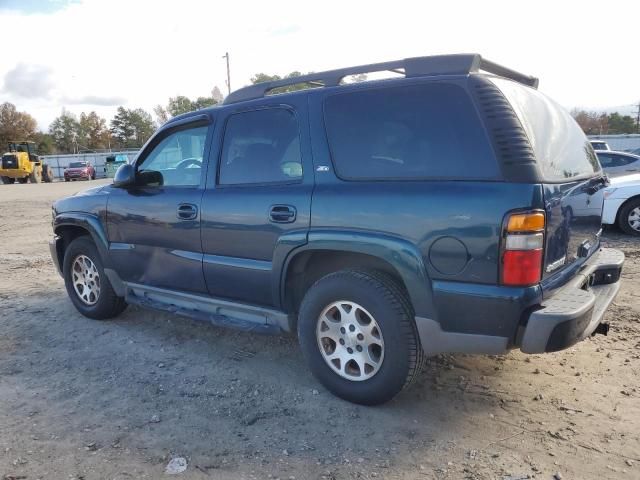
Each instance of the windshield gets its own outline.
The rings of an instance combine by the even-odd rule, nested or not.
[[[82,168],[86,166],[87,165],[83,162],[71,162],[69,166],[71,168]]]

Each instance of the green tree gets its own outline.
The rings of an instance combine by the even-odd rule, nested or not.
[[[263,73],[256,73],[250,80],[252,84],[275,81],[283,79],[289,79],[305,75],[298,71],[294,71],[281,78],[279,75],[271,75]],[[272,89],[269,93],[274,94],[290,92],[313,88],[313,84],[306,82],[303,82]]]
[[[212,106],[219,102],[212,96],[215,94],[215,87],[210,98],[202,96],[192,100],[185,96],[170,97],[166,106],[158,105],[153,109],[158,119],[158,123],[162,124],[168,121],[172,117],[185,113],[198,110]]]
[[[136,109],[127,109],[121,106],[114,117],[111,121],[111,132],[117,146],[124,148],[138,148],[142,146],[154,132],[155,126],[151,115],[147,112],[140,108]]]
[[[104,149],[108,147],[110,134],[106,124],[106,120],[101,117],[94,111],[93,111],[88,114],[82,113],[81,112],[78,124],[78,144],[88,150]]]
[[[623,134],[636,133],[637,131],[635,120],[633,117],[626,115],[623,116],[616,112],[609,114],[608,119],[608,134]]]
[[[35,119],[29,114],[25,112],[19,112],[13,104],[6,102],[0,105],[0,150],[4,151],[9,141],[19,141],[32,139],[36,132],[36,128],[37,124]]]
[[[610,114],[594,112],[589,112],[584,110],[574,109],[570,113],[586,134],[590,135],[615,134],[623,134],[636,133],[637,129],[634,117],[626,115],[622,115],[616,112]]]
[[[77,142],[79,126],[77,118],[71,113],[63,109],[62,114],[52,122],[49,128],[49,133],[52,137],[59,152],[64,153],[75,153],[77,150]]]
[[[115,140],[117,145],[120,147],[126,147],[132,138],[134,133],[133,127],[130,120],[130,111],[121,106],[117,110],[116,114],[110,123],[110,129],[112,136]]]
[[[39,155],[48,155],[56,153],[57,151],[54,139],[50,134],[42,132],[36,132],[31,138],[36,144],[37,151]]]

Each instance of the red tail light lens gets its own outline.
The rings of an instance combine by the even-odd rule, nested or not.
[[[504,252],[503,261],[502,279],[504,285],[515,286],[523,286],[532,285],[539,282],[541,278],[542,268],[542,249],[537,250],[523,251],[514,250]]]
[[[503,285],[514,286],[529,286],[540,282],[542,276],[545,218],[544,213],[540,212],[513,213],[507,219],[505,231],[503,235],[503,252],[501,270],[501,281]]]

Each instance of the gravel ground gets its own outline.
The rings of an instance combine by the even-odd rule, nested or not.
[[[76,313],[49,258],[47,241],[51,234],[50,207],[52,200],[85,188],[89,183],[57,183],[0,186],[0,325],[0,479],[98,479],[169,478],[164,469],[172,458],[185,457],[188,468],[177,478],[210,479],[270,478],[291,479],[409,478],[428,479],[620,479],[640,479],[640,291],[640,241],[611,230],[605,232],[605,244],[623,249],[627,255],[621,292],[607,316],[613,327],[608,337],[597,336],[561,353],[529,356],[516,352],[501,356],[446,355],[431,359],[415,385],[384,407],[358,407],[331,396],[311,377],[293,337],[268,337],[222,329],[166,314],[131,307],[115,321],[91,321]]]

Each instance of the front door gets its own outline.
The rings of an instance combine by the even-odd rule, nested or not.
[[[209,168],[207,188],[202,200],[202,217],[203,267],[208,290],[212,296],[249,303],[270,306],[278,305],[277,293],[280,276],[279,267],[292,249],[306,243],[310,219],[310,208],[313,179],[306,116],[306,98],[302,96],[291,104],[266,104],[250,110],[240,108],[229,113],[220,123],[219,132],[216,136],[218,169]]]
[[[139,157],[136,163],[136,185],[128,188],[110,188],[107,210],[107,225],[111,256],[116,270],[124,281],[151,286],[195,293],[206,293],[202,267],[202,249],[200,235],[201,214],[200,209],[204,185],[204,173],[206,169],[208,124],[185,125],[159,133]]]

